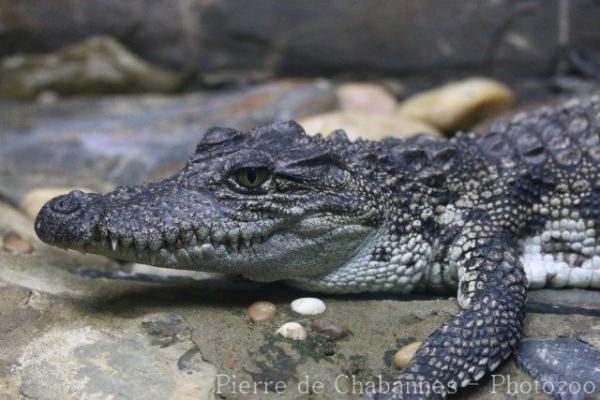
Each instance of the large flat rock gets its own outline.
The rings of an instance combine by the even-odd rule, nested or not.
[[[529,339],[522,341],[515,355],[517,364],[523,369],[538,380],[543,391],[554,398],[561,400],[583,400],[597,396],[600,391],[600,350],[579,340],[571,338],[555,338],[551,339]]]

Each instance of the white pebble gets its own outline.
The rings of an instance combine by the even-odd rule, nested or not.
[[[303,340],[307,338],[307,333],[303,326],[296,322],[289,322],[282,325],[275,333],[278,334],[286,338],[294,340]]]
[[[292,309],[296,312],[303,315],[315,315],[323,313],[326,309],[325,303],[319,299],[315,298],[311,298],[301,298],[294,300],[291,304]]]

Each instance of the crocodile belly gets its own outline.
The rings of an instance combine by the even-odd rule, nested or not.
[[[520,242],[522,253],[521,259],[531,288],[551,287],[555,288],[568,287],[591,288],[600,288],[600,241],[596,239],[596,234],[593,221],[566,218],[547,222],[543,230],[535,235],[526,237]]]

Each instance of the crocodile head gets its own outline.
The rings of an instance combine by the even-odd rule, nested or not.
[[[353,257],[384,219],[378,188],[353,171],[353,160],[336,150],[335,140],[308,136],[296,122],[278,122],[246,133],[224,128],[212,128],[205,135],[185,167],[172,177],[137,187],[121,187],[107,194],[96,194],[77,191],[52,199],[42,208],[35,222],[36,232],[43,241],[52,245],[161,267],[191,269],[243,274],[251,279],[263,281],[320,275],[334,269]]]

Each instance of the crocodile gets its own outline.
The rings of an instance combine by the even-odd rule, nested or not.
[[[516,347],[523,333],[527,287],[600,287],[600,143],[600,95],[573,99],[495,122],[486,134],[460,133],[448,140],[423,134],[404,139],[350,140],[341,129],[326,136],[309,136],[295,121],[280,121],[244,132],[229,128],[209,128],[182,170],[170,177],[136,187],[119,187],[107,194],[74,192],[52,199],[39,211],[34,228],[42,241],[55,246],[161,267],[237,274],[261,282],[284,280],[301,289],[329,293],[389,292],[398,293],[444,293],[455,290],[462,311],[427,337],[407,366],[398,372],[390,391],[366,394],[370,399],[441,399],[480,379],[498,367]]]

